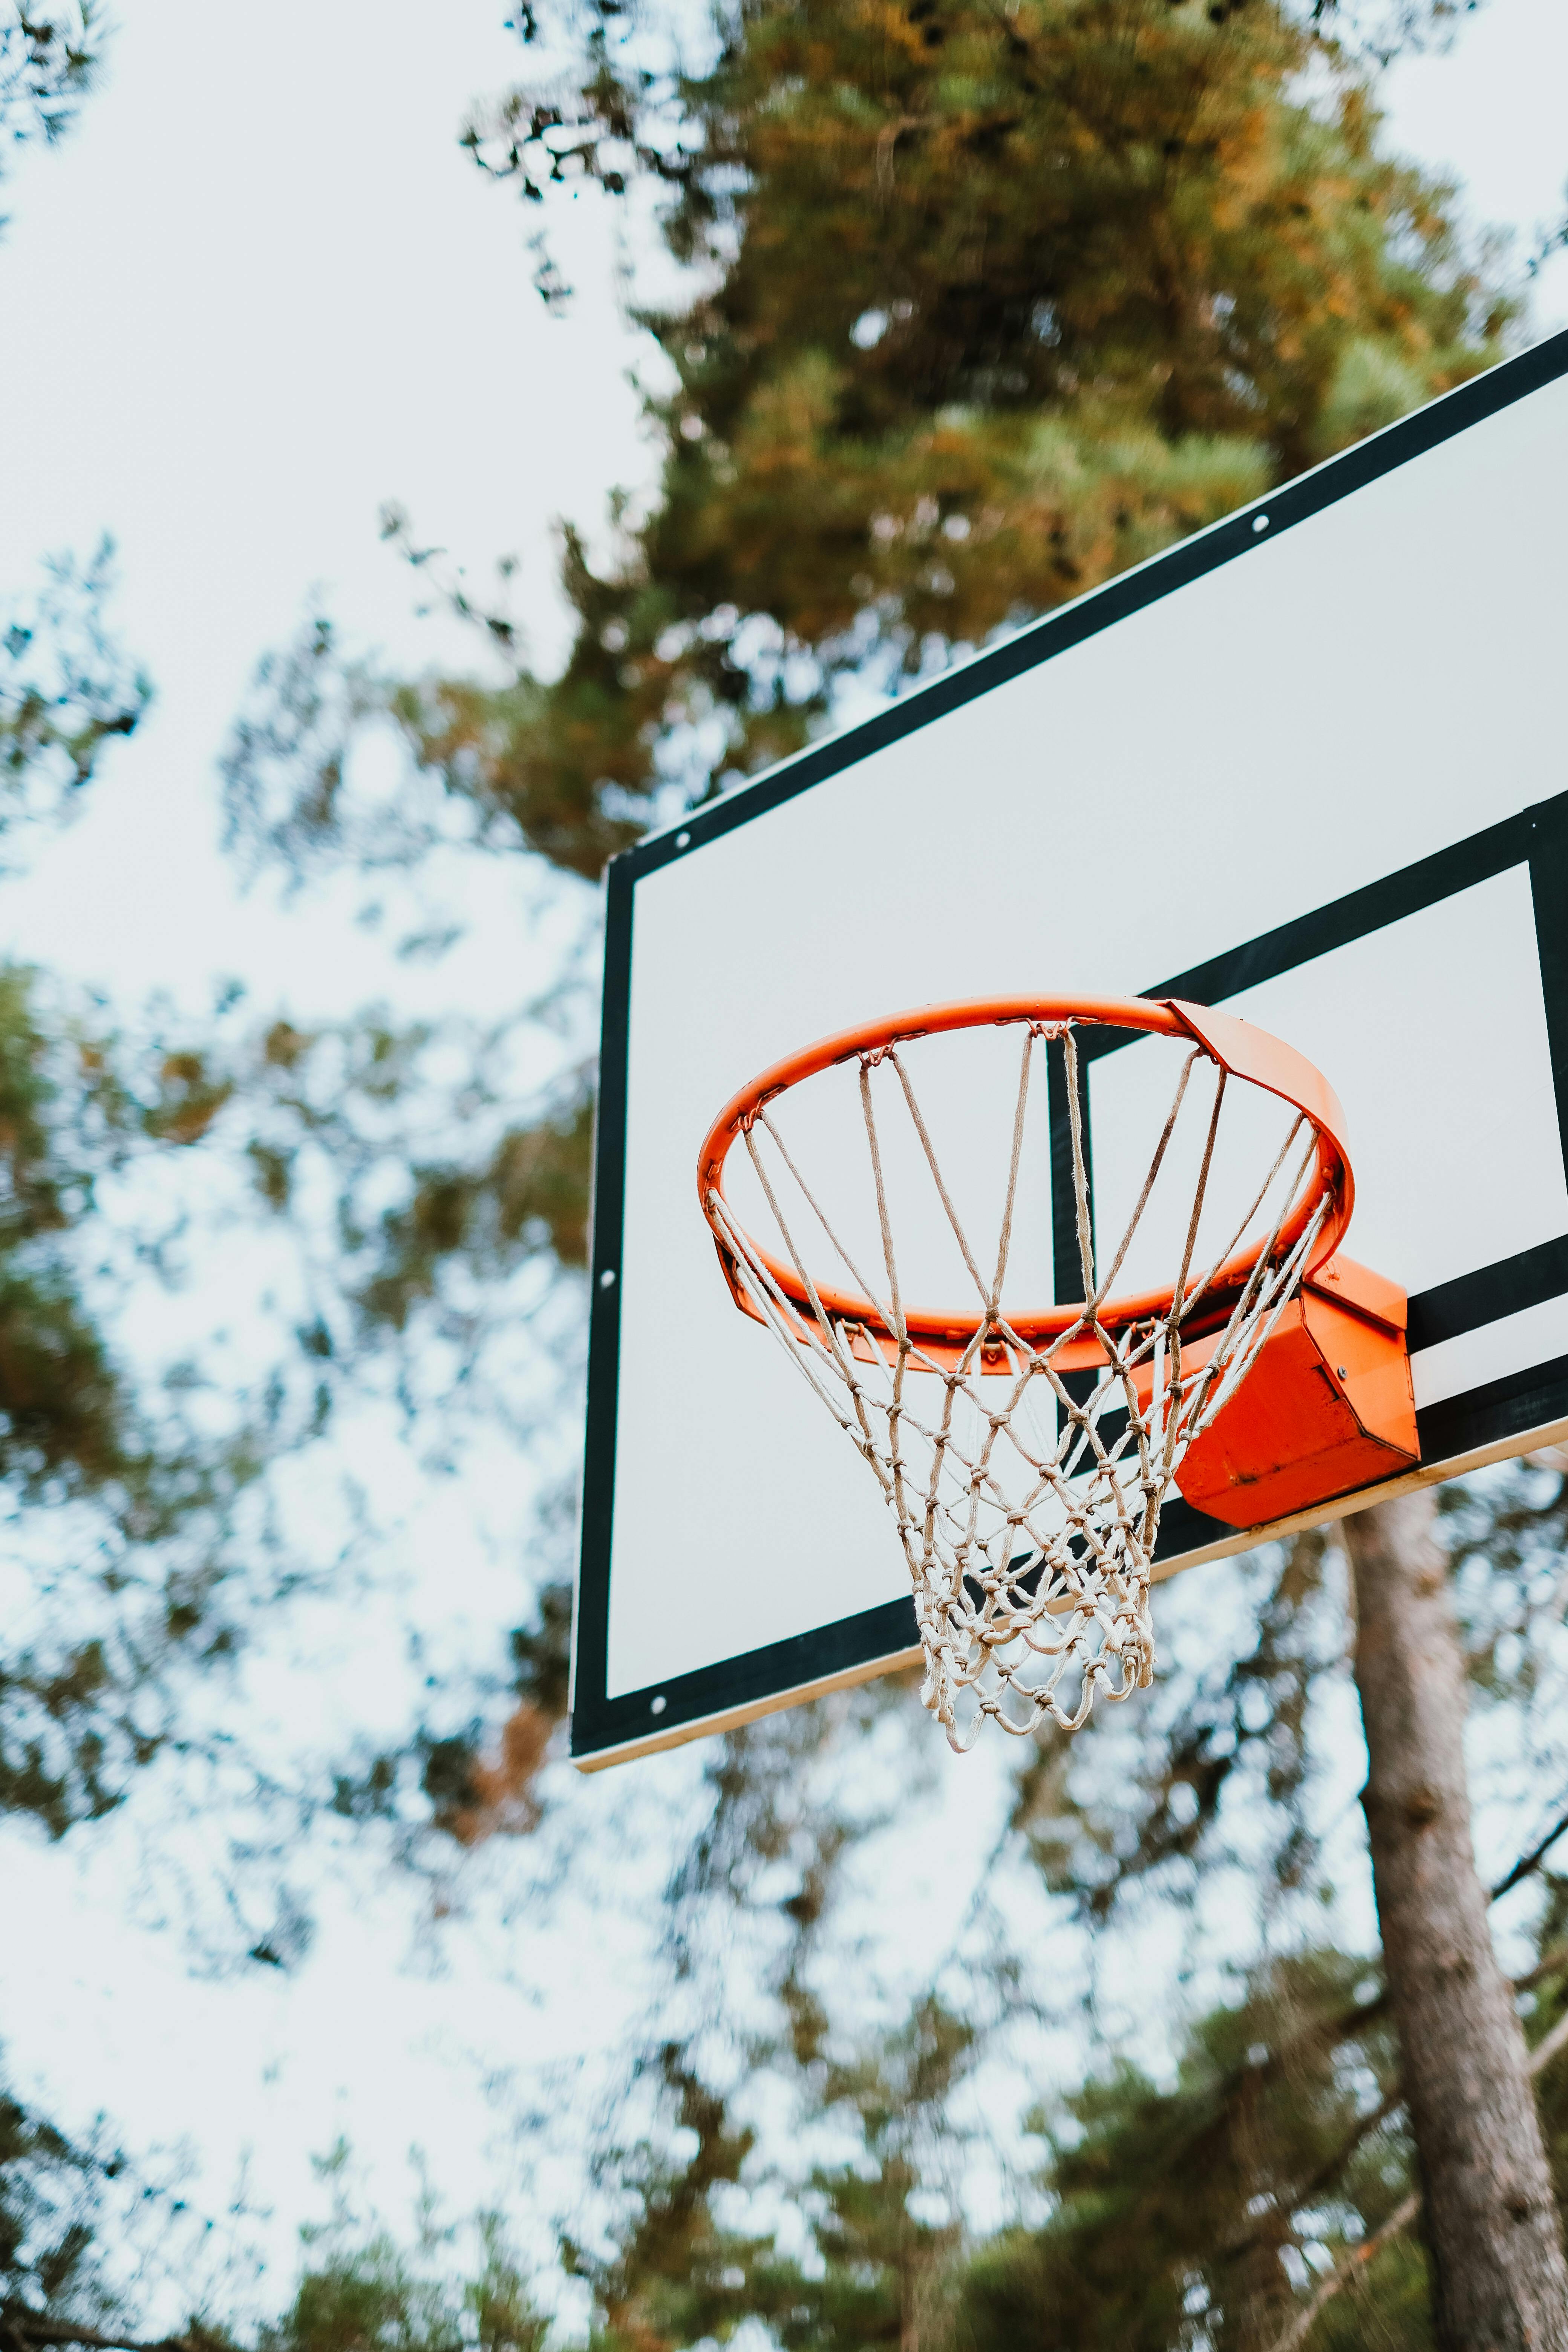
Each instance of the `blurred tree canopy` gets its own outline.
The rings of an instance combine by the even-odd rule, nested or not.
[[[0,772],[4,777],[7,826],[66,814],[72,797],[90,781],[106,743],[134,732],[151,701],[151,686],[139,670],[132,670],[105,625],[103,605],[113,586],[113,544],[106,536],[87,566],[63,555],[46,564],[47,585],[29,608],[13,610],[0,636]]]
[[[30,9],[22,0],[5,0],[0,14],[0,173],[5,167],[5,150],[30,142],[54,143],[72,127],[80,100],[91,87],[100,61],[104,26],[96,0],[79,0],[60,12]]]
[[[589,0],[556,16],[518,12],[531,77],[468,126],[473,160],[540,212],[536,286],[549,306],[570,299],[547,243],[552,191],[590,184],[656,230],[663,262],[640,302],[663,471],[645,507],[617,504],[609,558],[565,526],[562,578],[574,637],[558,676],[536,674],[506,614],[446,588],[486,649],[476,676],[395,678],[352,657],[324,615],[263,665],[224,764],[232,845],[249,865],[411,868],[464,847],[529,856],[578,892],[664,808],[723,790],[829,725],[847,679],[891,690],[1085,590],[1489,363],[1516,320],[1513,297],[1455,230],[1453,192],[1384,152],[1374,58],[1453,12],[1411,5],[1352,23],[1284,0],[722,0],[705,41],[682,22]],[[1175,2021],[1163,2073],[1105,2040],[1090,1997],[1061,1994],[994,1906],[954,1926],[958,1971],[847,2021],[837,2007],[850,1892],[880,1827],[845,1785],[919,1789],[921,1723],[897,1681],[762,1724],[711,1747],[702,1828],[666,1890],[667,2016],[629,2059],[624,2115],[596,2126],[597,2221],[563,2229],[561,2275],[584,2300],[596,2352],[674,2352],[752,2333],[794,2352],[986,2352],[1016,2343],[1154,2351],[1431,2343],[1420,2243],[1401,2225],[1413,2172],[1377,1955],[1336,1947],[1319,1817],[1322,1706],[1344,1678],[1342,1582],[1332,1546],[1311,1535],[1239,1570],[1243,1639],[1181,1652],[1141,1714],[1028,1749],[991,1864],[1099,1937],[1160,1907],[1189,1922],[1224,1873],[1244,1873],[1273,1927],[1264,1957]],[[0,1807],[57,1836],[124,1801],[143,1767],[200,1743],[186,1702],[300,1578],[259,1499],[280,1456],[329,1444],[343,1399],[374,1384],[424,1430],[485,1388],[488,1337],[521,1319],[555,1393],[571,1361],[587,1227],[591,1072],[519,1079],[516,1036],[560,1005],[489,1006],[460,1030],[400,1029],[380,1013],[307,1031],[225,1003],[204,1030],[74,1003],[44,972],[0,968],[0,1483],[15,1528],[41,1538],[40,1611],[0,1654]],[[195,2298],[180,2352],[438,2352],[543,2344],[550,2301],[490,2219],[457,2252],[428,2213],[409,2237],[354,2212],[333,2159],[331,2221],[309,2237],[293,2300],[260,2335]],[[353,1759],[312,1798],[346,1822],[416,1821],[464,1849],[549,1816],[551,1738],[565,1710],[569,1596],[542,1538],[534,1609],[493,1678],[508,1720],[416,1725],[402,1748]],[[107,628],[108,548],[85,567],[61,560],[0,638],[0,815],[15,834],[73,806],[151,694]],[[134,2303],[108,2273],[126,2160],[0,2101],[0,2349],[137,2342]],[[1545,1727],[1559,1690],[1565,1477],[1547,1463],[1455,1496],[1447,1522],[1478,1705],[1557,1757]],[[294,1274],[278,1359],[246,1384],[188,1362],[142,1380],[119,1341],[117,1301],[179,1271],[193,1219],[281,1237]],[[37,23],[17,10],[0,26],[0,110],[7,136],[55,138],[94,70],[95,20]],[[1087,2052],[1080,2087],[998,2155],[985,2104],[1029,2028],[1068,2017]],[[1568,2012],[1568,1901],[1549,1817],[1514,1883],[1542,1889],[1520,1998],[1541,2048]],[[1568,2194],[1568,2076],[1540,2075],[1560,2195]],[[405,762],[390,793],[365,786],[359,746],[390,727]],[[976,2165],[999,2168],[999,2218],[976,2222],[963,2184]],[[387,535],[428,580],[440,563],[395,513]],[[257,1927],[253,1959],[287,1965],[289,1937]],[[732,1972],[761,1935],[743,2022]],[[762,2085],[784,2102],[786,2129],[758,2123]]]
[[[525,11],[524,41],[567,58],[477,116],[467,135],[477,161],[531,203],[584,182],[653,212],[675,289],[637,310],[658,352],[647,413],[666,456],[647,515],[620,509],[617,557],[604,566],[568,526],[561,576],[576,636],[560,676],[390,682],[342,668],[329,630],[306,633],[237,738],[228,776],[235,823],[252,845],[294,860],[363,854],[345,782],[353,730],[378,710],[481,838],[524,847],[587,877],[636,836],[661,787],[703,796],[795,749],[831,710],[835,682],[850,672],[890,685],[1053,607],[1457,383],[1497,357],[1514,307],[1455,236],[1447,188],[1382,152],[1374,97],[1357,58],[1283,0],[1023,0],[1005,9],[984,0],[783,0],[719,10],[705,62],[679,64],[673,33],[616,2],[552,22]],[[511,651],[510,625],[464,603],[496,650]],[[404,855],[420,854],[412,799],[397,810]],[[543,244],[540,285],[548,302],[568,299]],[[430,561],[395,515],[388,526],[417,562]]]

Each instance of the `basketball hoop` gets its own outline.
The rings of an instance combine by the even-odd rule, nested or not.
[[[699,1156],[699,1192],[736,1306],[770,1328],[870,1465],[895,1517],[911,1580],[926,1671],[922,1696],[956,1749],[968,1749],[987,1717],[1022,1736],[1046,1718],[1070,1731],[1087,1720],[1098,1689],[1113,1701],[1151,1682],[1154,1656],[1148,1600],[1160,1513],[1187,1452],[1227,1407],[1307,1279],[1327,1267],[1350,1221],[1354,1190],[1339,1103],[1319,1071],[1281,1041],[1232,1017],[1177,1000],[996,998],[925,1007],[841,1033],[775,1065],[733,1097],[712,1125]],[[955,1203],[910,1076],[909,1046],[936,1034],[1001,1027],[1022,1034],[1010,1152],[995,1241],[978,1250]],[[1096,1246],[1084,1128],[1082,1033],[1099,1029],[1148,1033],[1188,1046],[1131,1217],[1109,1256]],[[1023,1213],[1019,1181],[1036,1055],[1056,1045],[1063,1055],[1079,1297],[1073,1304],[1023,1305],[1008,1288]],[[841,1065],[856,1065],[880,1272],[868,1276],[779,1131],[779,1097]],[[916,1305],[901,1277],[888,1173],[889,1114],[907,1121],[975,1296],[958,1309]],[[1217,1251],[1199,1244],[1205,1206],[1213,1197],[1226,1088],[1237,1083],[1279,1098],[1285,1140],[1243,1186],[1251,1205]],[[1184,1108],[1203,1146],[1189,1211],[1184,1190],[1166,1278],[1150,1288],[1113,1290],[1173,1154]],[[725,1195],[725,1161],[740,1141],[778,1238],[757,1239]],[[1214,1081],[1206,1112],[1192,1082],[1202,1065]]]

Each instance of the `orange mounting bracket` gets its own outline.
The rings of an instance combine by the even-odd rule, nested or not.
[[[1179,1491],[1194,1507],[1229,1526],[1246,1529],[1286,1517],[1414,1467],[1420,1455],[1406,1339],[1406,1296],[1398,1286],[1343,1256],[1336,1256],[1309,1277],[1285,1310],[1232,1398],[1187,1451],[1175,1475]],[[1183,1349],[1183,1371],[1200,1369],[1217,1340],[1214,1335]]]

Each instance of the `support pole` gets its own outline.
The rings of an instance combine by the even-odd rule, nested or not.
[[[1463,1746],[1467,1688],[1431,1487],[1377,1505],[1342,1523],[1354,1585],[1357,1628],[1355,1664],[1370,1767],[1363,1797],[1381,1933],[1417,2162],[1438,2352],[1568,2352],[1568,2273],[1518,2016],[1489,1939],[1487,1898],[1475,1869]]]

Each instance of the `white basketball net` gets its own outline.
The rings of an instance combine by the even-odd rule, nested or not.
[[[1187,1448],[1233,1397],[1290,1299],[1330,1207],[1325,1196],[1288,1250],[1277,1245],[1315,1165],[1315,1131],[1298,1115],[1241,1225],[1203,1271],[1193,1265],[1226,1082],[1220,1068],[1184,1248],[1172,1274],[1170,1310],[1125,1330],[1100,1320],[1164,1160],[1202,1046],[1188,1055],[1136,1206],[1109,1265],[1096,1276],[1073,1024],[1028,1022],[1025,1026],[1005,1202],[991,1275],[986,1276],[956,1213],[903,1059],[890,1045],[860,1055],[859,1091],[880,1225],[884,1279],[874,1284],[851,1258],[763,1107],[754,1112],[742,1138],[811,1312],[791,1300],[720,1192],[708,1192],[709,1215],[731,1248],[740,1286],[874,1471],[897,1525],[910,1572],[925,1666],[922,1697],[956,1750],[967,1750],[987,1717],[1021,1736],[1047,1718],[1068,1731],[1086,1722],[1098,1690],[1115,1701],[1151,1683],[1154,1660],[1149,1595],[1159,1514]],[[1035,1047],[1059,1037],[1066,1054],[1078,1238],[1085,1303],[1069,1328],[1037,1349],[1015,1332],[1003,1304]],[[872,1073],[882,1064],[893,1074],[977,1296],[973,1327],[954,1364],[924,1349],[907,1330],[872,1089]],[[780,1196],[790,1187],[882,1321],[879,1330],[826,1312]],[[1224,1268],[1255,1223],[1266,1233],[1254,1266],[1202,1368],[1183,1372],[1182,1337]],[[1058,1366],[1066,1349],[1091,1337],[1105,1358],[1086,1396],[1074,1397]],[[1287,1166],[1303,1128],[1308,1140],[1297,1165]]]

